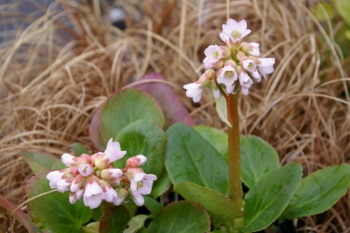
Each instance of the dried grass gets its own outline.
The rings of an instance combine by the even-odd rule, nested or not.
[[[42,17],[27,16],[24,20],[28,28],[16,28],[0,35],[6,39],[0,46],[0,134],[0,180],[1,194],[16,204],[25,201],[25,181],[33,174],[19,154],[22,150],[42,151],[58,156],[67,151],[71,143],[80,142],[92,148],[88,133],[88,126],[93,112],[113,91],[139,79],[149,71],[160,72],[169,82],[173,83],[177,92],[197,122],[226,130],[217,116],[212,96],[205,94],[200,105],[195,105],[184,95],[183,84],[195,81],[202,71],[203,50],[210,44],[221,44],[218,34],[227,14],[238,20],[246,19],[253,33],[246,40],[259,42],[264,56],[276,58],[275,73],[260,84],[253,87],[250,96],[240,98],[240,129],[243,134],[254,134],[260,136],[275,146],[284,162],[300,161],[306,174],[329,165],[334,165],[349,161],[350,147],[350,132],[348,83],[350,78],[346,75],[349,59],[343,58],[332,37],[334,33],[326,24],[328,35],[307,9],[307,3],[302,1],[254,0],[231,1],[228,12],[224,1],[187,1],[164,0],[150,1],[122,1],[118,4],[126,11],[127,31],[121,31],[111,25],[105,15],[108,4],[104,2],[99,9],[97,0],[93,0],[88,4],[61,0],[51,5]],[[304,222],[304,232],[350,232],[350,192],[329,211],[320,215],[299,220]],[[0,232],[25,232],[8,213],[0,210]],[[2,25],[17,21],[16,3],[0,5],[1,12],[11,12],[0,20]],[[324,43],[318,39],[320,34],[326,38]],[[29,3],[44,9],[33,0]]]

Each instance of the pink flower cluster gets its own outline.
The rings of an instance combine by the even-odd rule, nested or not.
[[[98,152],[90,156],[86,154],[82,154],[79,158],[68,154],[63,154],[60,159],[68,168],[60,170],[49,172],[46,177],[49,181],[49,184],[52,189],[56,189],[60,192],[70,191],[70,195],[69,200],[72,205],[79,199],[83,198],[84,204],[92,209],[97,208],[104,200],[119,206],[129,195],[139,207],[144,204],[144,199],[142,195],[146,195],[151,193],[153,182],[157,177],[152,174],[146,174],[139,166],[143,165],[147,160],[146,156],[140,155],[132,157],[127,160],[125,168],[121,169],[112,167],[112,163],[126,155],[126,151],[121,151],[119,142],[114,142],[110,139],[104,152]]]
[[[193,102],[200,102],[203,88],[210,88],[215,96],[215,97],[219,98],[221,93],[234,94],[241,92],[245,95],[248,95],[249,89],[253,83],[253,81],[260,82],[263,76],[266,80],[266,75],[270,74],[274,72],[273,66],[275,62],[275,58],[261,58],[260,53],[259,44],[254,42],[252,43],[241,42],[242,38],[249,34],[251,30],[247,29],[247,22],[244,20],[237,22],[232,19],[228,19],[227,23],[222,25],[222,32],[220,33],[220,37],[226,44],[226,46],[210,45],[204,52],[207,57],[203,60],[204,66],[207,70],[202,75],[197,82],[184,85],[187,97],[193,98]]]

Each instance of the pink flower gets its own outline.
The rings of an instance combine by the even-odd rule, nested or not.
[[[184,85],[183,88],[186,89],[186,96],[192,98],[194,102],[199,102],[201,98],[202,94],[201,84],[196,82],[194,83],[192,83]]]
[[[256,64],[253,60],[246,58],[247,59],[243,59],[241,62],[242,65],[244,69],[250,72],[252,72],[256,71]]]
[[[67,153],[65,153],[61,156],[61,160],[67,167],[74,166],[76,163],[75,159],[76,157],[71,155]]]
[[[230,65],[227,65],[218,71],[218,75],[217,82],[220,84],[225,84],[227,94],[229,94],[233,92],[234,88],[234,84],[237,79],[237,74],[235,68]]]
[[[69,168],[61,170],[49,172],[46,177],[50,182],[49,183],[50,188],[55,189],[56,187],[59,192],[64,192],[69,190],[73,179],[72,180],[73,176],[70,174],[70,170]]]
[[[142,206],[144,203],[144,199],[142,195],[147,195],[151,193],[153,184],[153,181],[157,179],[157,178],[155,175],[151,174],[145,174],[141,180],[139,181],[137,186],[135,190],[131,189],[132,194],[134,202],[139,206]]]
[[[113,203],[118,201],[118,195],[115,189],[113,189],[109,183],[103,180],[100,181],[100,182],[102,189],[104,193],[105,200],[108,202]]]
[[[135,203],[140,206],[144,204],[144,199],[142,195],[143,194],[150,194],[152,189],[153,183],[153,181],[157,179],[157,177],[156,176],[152,174],[148,174],[144,173],[142,169],[136,168],[130,168],[126,173],[126,175],[130,182],[130,190],[132,194],[132,197]]]
[[[239,83],[240,81],[241,90],[244,95],[248,95],[249,93],[249,89],[251,86],[253,82],[249,76],[246,72],[242,70],[239,75]]]
[[[72,191],[73,193],[78,191],[81,187],[83,183],[84,179],[84,177],[83,176],[79,174],[79,175],[76,176],[72,182],[70,189],[71,193]]]
[[[244,52],[252,56],[260,56],[260,51],[259,46],[260,46],[259,44],[254,42],[250,43],[242,42],[241,45]]]
[[[257,68],[258,70],[265,79],[267,74],[270,74],[274,72],[274,70],[273,66],[275,62],[275,58],[260,58],[258,59],[260,63],[257,64],[258,68]]]
[[[72,184],[72,179],[63,179],[57,182],[57,191],[61,192],[62,193],[70,190],[71,182]]]
[[[106,150],[102,153],[100,152],[96,153],[90,157],[94,160],[95,167],[99,168],[100,169],[106,168],[108,166],[112,163],[121,158],[126,154],[126,151],[121,151],[120,145],[119,142],[113,142],[113,139],[110,139],[107,144]]]
[[[92,209],[97,208],[105,198],[105,195],[102,188],[99,183],[98,179],[94,177],[90,177],[86,182],[86,185],[83,197],[84,205],[89,207]]]
[[[61,169],[61,171],[56,170],[58,171],[53,171],[48,173],[46,177],[49,181],[49,185],[51,189],[53,189],[57,188],[57,182],[58,182],[63,179],[62,178],[64,173]]]
[[[86,177],[91,175],[93,171],[93,169],[92,165],[88,164],[82,164],[78,166],[78,170],[81,176],[82,176]]]
[[[211,69],[215,63],[217,63],[223,56],[223,50],[220,46],[216,45],[210,45],[209,47],[205,49],[204,53],[206,56],[207,57],[203,60],[204,66],[207,69]]]
[[[145,156],[141,155],[136,155],[138,156],[134,156],[128,159],[127,158],[126,167],[132,168],[134,168],[144,165],[146,163],[147,159]]]
[[[259,83],[261,80],[261,75],[257,70],[251,73],[251,74],[255,81]]]
[[[247,22],[244,20],[242,20],[238,22],[232,19],[228,19],[227,23],[222,25],[222,32],[220,33],[220,37],[225,43],[229,43],[230,41],[235,42],[240,41],[240,40],[251,32],[251,30],[247,29]]]
[[[119,178],[123,175],[123,173],[121,169],[112,168],[108,168],[101,171],[101,178],[105,179],[103,180],[112,181],[117,180]]]

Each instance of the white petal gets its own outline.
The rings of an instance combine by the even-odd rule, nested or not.
[[[143,155],[137,155],[136,157],[140,159],[139,166],[141,166],[145,164],[147,160],[147,158]]]
[[[64,192],[70,190],[70,185],[72,184],[65,179],[63,179],[58,182],[57,183],[57,189],[58,191],[63,193]]]
[[[103,193],[103,191],[100,185],[94,181],[92,182],[88,182],[85,189],[84,196],[89,197],[102,193]]]
[[[62,155],[61,158],[62,162],[68,167],[73,166],[75,163],[74,159],[75,157],[67,153],[66,153]]]
[[[88,206],[92,209],[96,208],[101,205],[103,198],[104,200],[104,193],[99,193],[99,194],[88,197],[84,195],[83,202],[84,200],[84,205],[87,206]]]
[[[133,199],[136,205],[141,206],[144,204],[144,197],[141,195],[136,195],[138,196],[133,196]]]

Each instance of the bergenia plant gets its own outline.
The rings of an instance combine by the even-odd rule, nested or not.
[[[141,206],[145,203],[142,194],[150,194],[152,189],[153,181],[156,180],[156,176],[152,174],[145,174],[139,166],[144,165],[147,159],[144,155],[138,155],[130,158],[126,161],[126,165],[124,169],[114,168],[111,164],[125,155],[127,151],[121,151],[119,143],[109,139],[105,152],[99,152],[92,155],[82,154],[79,158],[68,154],[63,154],[61,160],[68,168],[56,171],[49,172],[46,177],[50,182],[50,188],[55,189],[60,192],[70,191],[69,199],[71,204],[75,204],[77,200],[83,198],[84,204],[92,209],[99,207],[104,200],[117,206],[121,204],[127,197],[131,197],[138,206]]]
[[[89,130],[92,143],[87,147],[79,143],[71,144],[72,154],[64,153],[60,160],[51,155],[34,152],[23,152],[24,157],[35,174],[27,183],[27,216],[22,210],[6,200],[0,198],[0,204],[7,209],[31,232],[80,233],[114,232],[127,233],[197,233],[211,232],[216,233],[255,232],[267,229],[271,232],[286,221],[324,212],[337,202],[347,191],[350,186],[350,164],[325,168],[303,178],[303,169],[300,163],[292,163],[281,166],[277,152],[272,146],[257,136],[242,136],[239,132],[238,95],[243,102],[252,85],[274,72],[275,58],[262,58],[258,42],[243,42],[250,31],[245,20],[238,22],[229,18],[219,35],[224,45],[210,45],[204,52],[206,56],[203,62],[205,70],[196,82],[184,85],[186,95],[200,103],[204,88],[210,90],[216,102],[219,116],[227,125],[227,133],[207,126],[196,126],[184,106],[171,88],[162,82],[145,82],[115,91],[93,114]],[[142,81],[163,79],[159,74],[150,74]],[[91,153],[91,145],[100,153]]]

